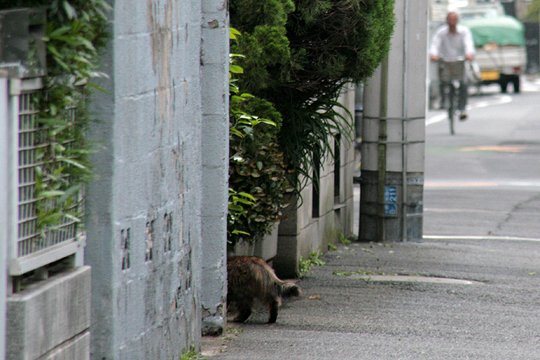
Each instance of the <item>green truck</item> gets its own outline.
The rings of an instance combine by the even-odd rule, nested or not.
[[[460,22],[471,30],[476,50],[475,60],[479,68],[479,78],[476,85],[480,85],[498,83],[501,89],[501,92],[506,93],[508,89],[508,84],[512,84],[514,93],[520,93],[520,76],[524,71],[526,67],[526,52],[524,30],[523,24],[513,17],[504,15],[490,17],[479,17],[467,19],[465,16]]]

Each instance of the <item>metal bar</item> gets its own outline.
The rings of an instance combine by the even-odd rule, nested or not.
[[[401,224],[402,240],[407,242],[407,208],[406,204],[408,200],[407,171],[408,169],[408,127],[406,121],[402,121],[402,195]],[[405,119],[408,117],[407,85],[408,81],[408,41],[409,31],[408,16],[409,2],[404,0],[403,32],[403,36],[402,73],[402,114]]]
[[[406,216],[408,218],[423,217],[423,214],[421,213],[407,213]]]
[[[374,120],[382,120],[401,121],[410,121],[421,120],[425,120],[426,118],[425,116],[411,117],[383,117],[367,116],[363,116],[363,119]]]
[[[9,98],[8,103],[9,115],[8,120],[9,136],[8,165],[9,169],[8,174],[11,174],[9,181],[8,195],[9,203],[9,208],[12,215],[9,217],[10,221],[8,228],[8,260],[17,257],[18,249],[17,243],[18,227],[17,211],[12,211],[18,208],[18,190],[19,186],[18,157],[18,147],[20,146],[18,134],[19,122],[19,97],[21,85],[21,80],[17,79],[11,79],[8,81],[9,87]]]
[[[388,56],[382,61],[381,68],[381,74],[380,81],[381,85],[380,92],[380,99],[379,114],[382,115],[379,124],[379,134],[377,175],[378,179],[377,190],[377,198],[379,205],[377,208],[377,231],[378,241],[385,241],[385,208],[384,204],[386,179],[387,159],[387,148],[385,143],[387,140],[387,121],[386,119],[388,111],[388,79],[389,61]]]
[[[6,189],[0,192],[0,240],[0,264],[3,264],[0,268],[0,335],[0,357],[4,356],[5,352],[6,326],[6,322],[7,307],[6,305],[9,285],[6,266],[8,257],[8,242],[12,240],[10,239],[11,215],[10,208],[11,202],[9,198],[15,196],[10,192],[11,188],[10,179],[12,178],[10,169],[9,158],[11,147],[9,124],[11,119],[9,111],[9,103],[8,80],[0,76],[0,170],[0,188]]]
[[[22,257],[11,259],[9,263],[9,272],[11,276],[18,276],[46,265],[71,255],[76,253],[84,244],[83,238],[79,238],[79,239],[61,243],[41,250]]]
[[[366,144],[385,144],[390,145],[417,144],[424,144],[425,142],[425,140],[406,141],[400,140],[402,141],[395,140],[397,141],[370,141],[366,140],[362,142]]]

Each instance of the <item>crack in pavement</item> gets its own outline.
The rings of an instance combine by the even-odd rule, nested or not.
[[[496,230],[498,230],[502,231],[504,226],[509,223],[510,223],[516,213],[523,209],[525,206],[538,200],[539,204],[539,208],[540,208],[540,194],[537,194],[527,199],[520,202],[519,202],[512,207],[508,213],[505,218],[496,225]]]

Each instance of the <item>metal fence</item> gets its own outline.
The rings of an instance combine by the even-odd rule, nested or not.
[[[9,94],[8,105],[11,110],[9,119],[11,131],[11,139],[15,139],[11,144],[8,154],[11,158],[11,174],[15,175],[11,182],[11,186],[14,208],[9,211],[13,219],[11,223],[16,230],[10,232],[11,236],[8,243],[9,253],[9,273],[13,276],[21,275],[73,254],[80,249],[84,241],[84,235],[75,219],[65,216],[54,226],[38,226],[38,205],[45,207],[55,207],[55,203],[48,200],[38,198],[36,192],[37,168],[44,165],[43,160],[39,155],[39,150],[50,146],[47,128],[39,123],[37,119],[36,97],[41,88],[41,81],[37,78],[30,79],[10,79],[9,84]],[[82,211],[82,198],[83,194],[79,194],[79,201],[74,202],[72,210]],[[76,121],[76,109],[68,109],[66,113],[70,121]],[[62,145],[69,147],[69,142]]]

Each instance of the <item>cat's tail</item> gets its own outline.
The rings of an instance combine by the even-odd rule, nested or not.
[[[273,269],[264,261],[262,265],[266,272],[269,277],[269,281],[272,281],[275,285],[277,289],[279,295],[286,298],[295,296],[297,297],[301,296],[301,289],[294,283],[290,281],[284,281],[277,277]]]
[[[282,282],[281,285],[281,296],[286,298],[289,297],[293,297],[293,296],[297,297],[301,296],[301,289],[295,284],[291,282]]]

